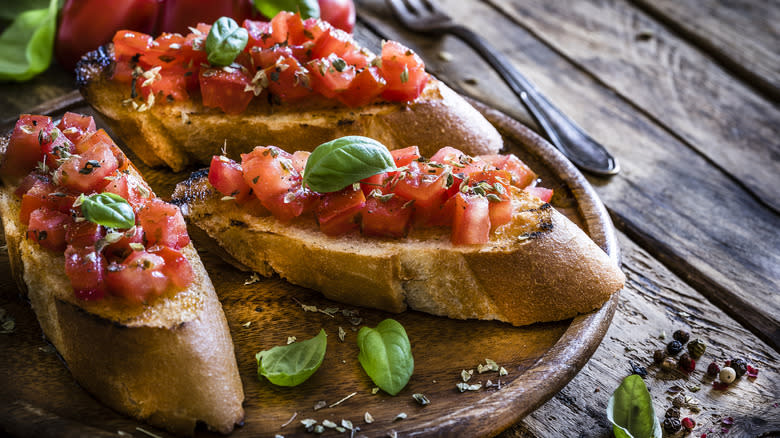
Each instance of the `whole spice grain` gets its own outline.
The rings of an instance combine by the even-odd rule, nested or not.
[[[676,355],[681,351],[683,347],[682,343],[679,342],[681,341],[673,340],[667,344],[667,352],[671,355]]]
[[[678,367],[686,373],[690,373],[694,371],[696,365],[696,361],[690,357],[688,353],[683,353],[685,354],[681,355],[678,361]]]
[[[666,410],[665,415],[666,418],[679,418],[680,416],[680,412],[679,408],[675,407],[671,407]]]
[[[673,434],[681,429],[681,423],[679,419],[680,418],[668,417],[663,420],[663,427],[665,431],[669,434]]]
[[[702,341],[698,339],[694,339],[694,340],[690,342],[687,346],[688,351],[690,356],[697,360],[703,355],[706,349],[706,344]]]
[[[675,369],[677,365],[675,360],[670,357],[666,357],[661,364],[661,369],[668,371],[673,370]]]
[[[663,361],[666,356],[664,352],[664,351],[659,349],[654,351],[653,358],[655,364],[660,365]]]
[[[693,429],[696,425],[696,421],[689,417],[686,417],[681,420],[681,425],[684,427],[689,431]]]
[[[730,367],[734,369],[737,378],[742,377],[747,371],[747,364],[745,360],[741,358],[730,359]]]
[[[683,330],[678,330],[673,333],[673,338],[683,344],[687,343],[689,339],[690,336],[688,332]]]
[[[711,362],[713,363],[710,363],[707,369],[707,376],[713,378],[719,377],[718,376],[720,371],[720,367],[715,362]]]
[[[720,370],[719,377],[720,381],[725,384],[729,384],[733,382],[736,378],[736,373],[734,369],[730,367],[725,367]]]

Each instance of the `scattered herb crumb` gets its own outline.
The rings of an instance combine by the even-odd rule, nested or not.
[[[465,392],[466,391],[477,391],[481,389],[482,388],[482,384],[481,383],[470,385],[464,382],[460,382],[456,384],[456,386],[461,393]]]
[[[250,285],[256,283],[260,281],[260,278],[258,274],[257,273],[253,273],[251,277],[243,283],[245,284],[243,285]]]
[[[295,342],[296,342],[297,338],[296,336],[288,336],[287,341],[287,345],[291,344]]]
[[[314,425],[317,424],[317,420],[312,419],[308,418],[310,419],[305,419],[300,421],[303,426],[308,430],[312,428],[313,428]]]
[[[7,312],[4,308],[0,308],[0,334],[12,334],[15,330],[15,319],[9,314]]]
[[[448,62],[452,60],[454,56],[450,53],[446,51],[438,51],[437,56],[441,61]]]
[[[406,419],[407,418],[407,414],[403,412],[400,412],[394,419],[394,421]]]
[[[342,419],[341,422],[341,427],[342,427],[348,430],[353,430],[353,426],[354,427],[351,421],[350,420]]]
[[[346,333],[344,329],[340,326],[338,328],[338,337],[341,342],[344,342]]]
[[[321,400],[314,404],[313,410],[316,411],[323,408],[327,406],[327,402],[325,400]]]
[[[508,372],[503,366],[499,368],[499,376],[504,376],[508,375]]]
[[[153,438],[162,438],[162,437],[144,429],[140,427],[136,427],[136,430]]]
[[[319,425],[314,426],[313,431],[313,432],[317,434],[321,434],[324,433],[325,429],[324,426],[317,424]]]
[[[373,389],[372,387],[371,393],[373,394],[377,394],[379,390],[379,388],[378,387],[374,387]]]
[[[242,324],[243,327],[247,328],[251,326],[252,322],[253,321],[249,321],[247,322]]]
[[[424,406],[428,405],[431,403],[430,401],[424,394],[420,393],[416,393],[412,396],[420,405]]]
[[[283,428],[291,423],[292,423],[297,416],[298,415],[297,411],[293,413],[293,414],[289,420],[280,426],[280,428]]]
[[[357,394],[357,392],[353,392],[340,400],[334,403],[329,406],[331,408],[336,406],[347,400]]]
[[[467,370],[462,370],[460,375],[463,382],[468,382],[472,376],[473,374],[473,370],[465,371]]]
[[[335,423],[327,419],[322,421],[322,425],[325,427],[330,428],[332,429],[337,427],[338,425]]]
[[[373,423],[374,422],[374,418],[373,417],[369,412],[365,412],[364,417],[364,421],[369,424]]]

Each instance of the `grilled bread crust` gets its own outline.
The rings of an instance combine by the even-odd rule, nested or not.
[[[561,320],[597,309],[615,292],[622,288],[625,278],[617,265],[578,227],[552,207],[524,191],[516,190],[513,195],[517,212],[511,223],[499,228],[488,244],[477,246],[452,246],[448,230],[431,228],[413,231],[404,239],[386,239],[363,237],[356,232],[338,237],[329,237],[320,232],[312,218],[300,218],[284,225],[271,216],[253,216],[231,201],[225,201],[208,183],[205,171],[200,171],[176,187],[173,202],[179,204],[188,220],[208,234],[234,258],[230,261],[240,268],[251,270],[266,276],[277,274],[291,283],[321,291],[328,298],[345,303],[400,313],[407,308],[457,319],[499,320],[515,325]]]
[[[65,361],[76,381],[95,397],[117,411],[181,435],[192,435],[198,422],[204,422],[209,429],[223,433],[232,432],[234,425],[243,423],[243,391],[227,322],[213,286],[192,243],[181,250],[193,269],[194,279],[188,290],[161,297],[149,305],[128,306],[112,296],[96,301],[86,301],[76,298],[66,273],[64,256],[44,249],[25,238],[27,228],[19,220],[20,199],[15,196],[13,187],[0,186],[0,210],[13,275],[22,292],[27,295],[44,333]],[[1,138],[0,153],[5,151],[8,138]]]
[[[443,145],[452,146],[472,155],[497,153],[503,145],[502,137],[489,122],[460,96],[440,81],[432,77],[420,97],[406,104],[379,100],[360,108],[349,108],[337,102],[321,98],[313,98],[300,102],[282,104],[255,98],[241,115],[228,115],[218,109],[203,107],[199,92],[191,92],[191,99],[181,102],[158,102],[148,109],[130,104],[131,86],[110,80],[114,69],[113,46],[109,44],[84,56],[77,66],[77,78],[83,96],[117,135],[149,166],[167,166],[177,172],[194,163],[205,164],[226,145],[229,156],[236,158],[240,152],[248,152],[256,145],[272,144],[287,150],[312,150],[320,144],[345,135],[361,135],[373,138],[393,149],[417,144],[424,155],[430,156]]]

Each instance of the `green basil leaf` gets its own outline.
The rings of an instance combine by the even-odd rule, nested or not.
[[[236,21],[228,17],[220,17],[212,26],[206,39],[206,45],[207,59],[212,65],[221,66],[225,66],[230,65],[245,47],[248,41],[248,34],[247,30],[238,25]]]
[[[621,384],[615,391],[609,400],[607,408],[607,418],[613,425],[613,432],[617,438],[662,438],[661,424],[655,414],[651,397],[642,378],[637,375],[630,375],[623,380]]]
[[[300,12],[302,19],[313,18],[320,18],[320,8],[317,0],[254,0],[254,5],[257,10],[268,18],[272,18],[281,11]]]
[[[296,386],[308,379],[321,365],[325,355],[327,343],[325,330],[321,330],[318,335],[313,338],[300,342],[282,346],[278,346],[257,353],[256,358],[258,366],[258,376],[265,376],[271,383],[281,386]]]
[[[395,395],[405,387],[414,370],[414,360],[412,355],[410,342],[402,325],[393,319],[386,319],[378,324],[374,329],[366,327],[361,328],[357,337],[357,341],[360,351],[358,358],[364,370],[377,386],[391,395]]]
[[[384,172],[397,170],[392,156],[386,147],[377,141],[370,138],[359,136],[346,136],[323,144],[317,147],[308,158],[303,177],[303,184],[312,190],[321,193],[325,193],[337,191],[363,179]]]
[[[50,0],[48,8],[29,10],[18,15],[7,29],[0,36],[0,80],[6,80],[25,81],[47,69],[51,61],[54,43],[58,5],[57,0]]]
[[[106,192],[104,193],[94,194],[87,197],[82,194],[77,200],[80,204],[82,213],[86,219],[94,223],[107,227],[119,229],[126,229],[135,226],[135,216],[132,206],[122,197],[113,193]]]

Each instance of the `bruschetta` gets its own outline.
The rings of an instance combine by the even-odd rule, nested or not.
[[[0,138],[0,209],[13,275],[33,307],[44,334],[60,354],[76,381],[96,398],[117,411],[178,434],[192,435],[197,423],[205,423],[209,429],[226,434],[243,421],[243,392],[227,322],[212,284],[188,236],[185,223],[178,208],[157,198],[130,162],[103,130],[96,130],[92,117],[67,113],[58,124],[46,116],[21,115],[11,135]]]
[[[624,285],[624,276],[618,267],[586,234],[547,202],[553,192],[535,185],[536,175],[514,155],[490,155],[471,157],[452,147],[444,147],[429,159],[422,158],[416,146],[392,151],[391,168],[327,193],[313,192],[306,181],[313,182],[318,168],[326,167],[331,174],[338,164],[315,165],[309,152],[288,153],[276,147],[258,147],[237,162],[223,156],[214,157],[208,171],[199,171],[177,186],[173,197],[191,223],[205,230],[230,255],[235,266],[269,276],[276,274],[292,283],[320,291],[328,298],[345,303],[396,312],[411,309],[458,319],[500,320],[515,325],[561,320],[596,309]],[[329,158],[339,154],[333,150],[328,151]]]
[[[230,65],[218,66],[209,61],[206,40],[212,26],[200,23],[189,35],[164,34],[154,39],[148,35],[129,31],[118,31],[112,43],[84,56],[76,70],[81,93],[103,119],[144,162],[153,166],[165,165],[177,172],[194,163],[206,164],[224,144],[235,159],[245,146],[272,144],[288,149],[311,150],[319,144],[346,135],[362,135],[375,138],[393,150],[414,143],[430,156],[444,143],[473,154],[496,154],[504,143],[496,129],[457,93],[424,71],[424,62],[412,51],[397,42],[385,42],[379,57],[358,45],[350,35],[316,19],[301,20],[299,15],[282,12],[269,23],[246,20],[241,29],[247,31],[249,42]]]

